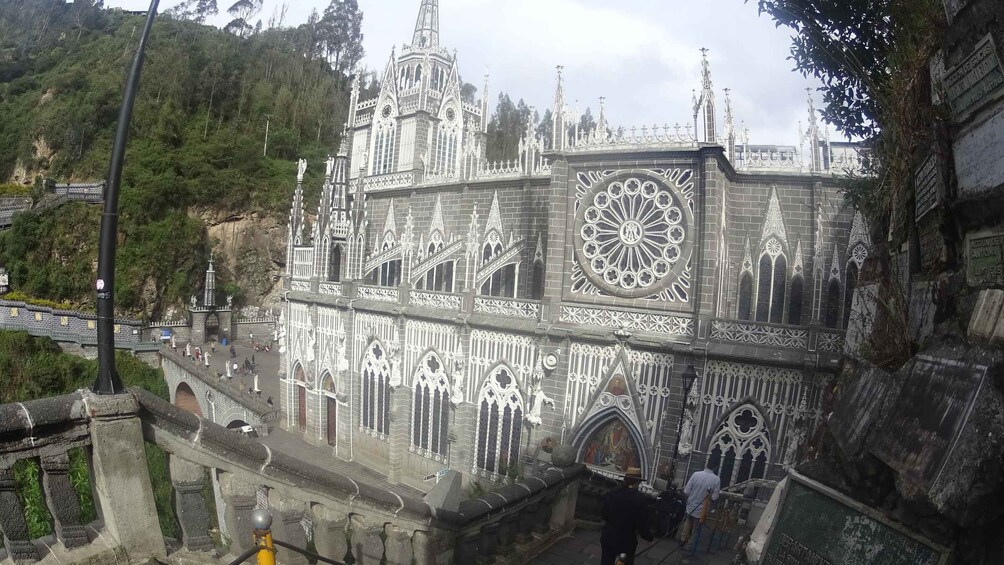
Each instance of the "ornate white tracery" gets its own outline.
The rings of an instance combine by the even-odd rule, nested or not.
[[[689,232],[693,221],[693,215],[683,189],[692,185],[692,170],[671,169],[658,176],[652,171],[622,175],[610,182],[601,182],[598,176],[595,185],[582,191],[578,207],[575,238],[580,274],[603,293],[627,298],[640,298],[658,294],[666,300],[684,302],[688,299],[689,277],[687,269],[693,246]],[[581,281],[572,288],[588,290]]]
[[[478,400],[479,409],[476,435],[475,458],[472,473],[476,475],[482,475],[486,473],[490,475],[505,474],[511,466],[518,463],[523,414],[523,402],[515,376],[505,364],[499,364],[489,375],[481,389]]]
[[[771,437],[765,419],[758,409],[751,404],[743,404],[732,411],[719,427],[709,444],[708,453],[709,460],[718,459],[718,466],[713,468],[719,476],[723,487],[753,478],[765,478],[771,454]]]
[[[361,364],[360,372],[362,383],[362,404],[360,429],[384,440],[389,432],[390,394],[391,390],[390,383],[391,369],[387,354],[382,344],[377,340],[373,340],[367,348]]]
[[[416,368],[414,382],[412,433],[411,450],[440,461],[445,461],[448,443],[449,400],[451,388],[444,364],[438,354],[430,350],[422,359]]]
[[[373,129],[373,157],[371,175],[382,175],[391,173],[395,171],[396,118],[397,114],[393,104],[388,101],[378,108],[374,114]]]

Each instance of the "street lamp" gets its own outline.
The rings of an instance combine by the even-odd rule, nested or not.
[[[685,412],[687,407],[687,400],[691,389],[698,376],[698,375],[692,363],[686,366],[682,372],[683,386],[683,404],[678,423],[678,428],[674,447],[673,460],[674,468],[677,458]]]

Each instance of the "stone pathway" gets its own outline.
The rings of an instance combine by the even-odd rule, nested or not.
[[[600,531],[596,529],[577,528],[572,534],[558,541],[542,554],[531,560],[536,565],[589,565],[598,564],[601,556]],[[635,565],[729,565],[734,553],[729,549],[707,553],[702,550],[696,556],[692,556],[679,547],[679,542],[671,539],[665,539],[658,542],[654,547],[635,559]],[[650,545],[642,539],[639,546],[639,552],[644,550]]]

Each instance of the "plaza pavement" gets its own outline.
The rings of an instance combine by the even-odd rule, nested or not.
[[[590,565],[599,564],[601,553],[599,538],[601,532],[597,529],[579,527],[569,535],[557,541],[545,552],[530,561],[536,565]],[[703,544],[700,552],[694,556],[679,546],[679,542],[673,539],[664,539],[656,542],[651,549],[646,550],[651,544],[643,540],[639,542],[638,551],[644,553],[635,559],[635,565],[727,565],[731,563],[734,552],[730,549],[706,552]]]

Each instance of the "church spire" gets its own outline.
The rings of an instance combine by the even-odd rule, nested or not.
[[[438,0],[422,0],[420,9],[416,23],[412,46],[418,48],[437,48],[439,45],[439,25]]]
[[[565,108],[564,95],[562,81],[562,66],[557,66],[557,85],[555,94],[554,105],[552,116],[552,143],[551,148],[555,151],[565,151],[567,144],[567,129],[565,121]]]
[[[735,166],[736,152],[736,134],[733,115],[729,93],[730,89],[725,87],[724,91],[725,99],[724,132],[727,156],[730,162]]]
[[[704,117],[705,141],[713,144],[716,140],[716,128],[715,99],[711,77],[710,68],[707,56],[708,49],[702,47],[702,91],[700,99],[703,103]]]
[[[215,308],[215,279],[214,258],[212,252],[209,259],[209,264],[205,276],[204,301],[203,303],[204,307],[210,309]]]

